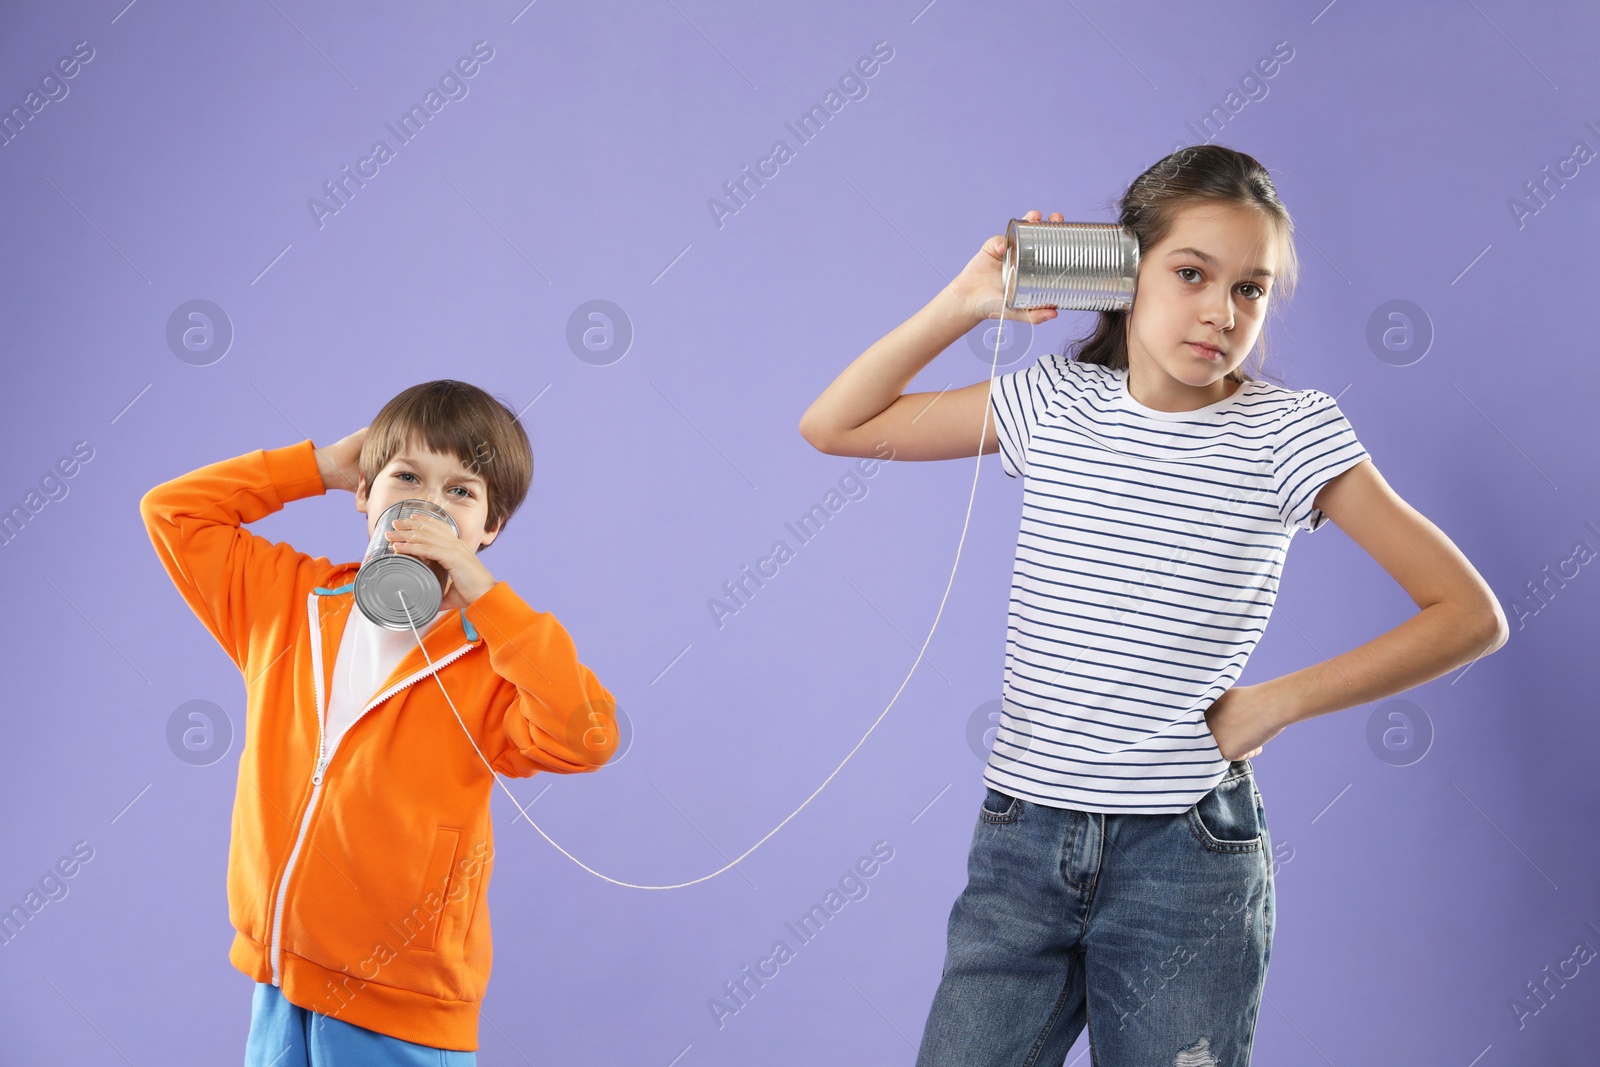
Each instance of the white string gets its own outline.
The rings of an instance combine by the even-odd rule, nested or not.
[[[467,738],[496,781],[520,813],[548,843],[582,869],[602,880],[621,887],[645,890],[667,890],[685,888],[713,878],[731,869],[750,855],[804,809],[838,774],[862,746],[886,716],[913,675],[936,631],[957,571],[974,504],[983,455],[982,446],[988,428],[991,404],[986,398],[968,505],[951,572],[932,626],[907,674],[888,703],[863,736],[837,766],[801,804],[775,827],[736,858],[717,870],[687,882],[661,885],[636,884],[613,878],[588,866],[557,843],[536,823],[497,774],[476,744],[436,671],[433,675]],[[1003,334],[1005,293],[1009,282],[1009,273],[1003,267],[1001,311],[990,375],[990,396],[992,391]],[[398,594],[414,636],[429,666],[433,666],[402,592]]]

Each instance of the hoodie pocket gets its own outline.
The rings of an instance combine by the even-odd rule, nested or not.
[[[450,908],[453,891],[451,881],[454,876],[456,856],[462,832],[459,828],[440,826],[436,831],[422,885],[418,889],[416,898],[421,904],[420,913],[427,918],[416,934],[414,947],[428,951],[436,951],[440,932]]]

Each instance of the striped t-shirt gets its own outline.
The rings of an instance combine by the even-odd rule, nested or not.
[[[1027,368],[995,378],[990,394],[1004,472],[1025,482],[1009,609],[1001,721],[983,780],[993,788],[1040,804],[1096,812],[1180,813],[1219,783],[1227,767],[1203,714],[1238,678],[1269,620],[1287,547],[1297,529],[1316,530],[1327,520],[1312,500],[1329,479],[1369,457],[1332,397],[1315,389],[1287,390],[1263,381],[1244,382],[1225,400],[1191,411],[1163,412],[1145,407],[1127,393],[1127,372],[1048,354]]]

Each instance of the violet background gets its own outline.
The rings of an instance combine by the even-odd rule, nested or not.
[[[1600,580],[1584,565],[1558,586],[1541,569],[1600,546],[1600,476],[1594,462],[1597,166],[1587,164],[1520,226],[1507,202],[1584,143],[1600,150],[1595,9],[1565,3],[1137,5],[637,2],[318,6],[295,0],[226,4],[12,4],[0,16],[0,106],[10,109],[81,39],[95,56],[0,154],[6,324],[1,509],[20,503],[57,459],[85,440],[94,456],[0,553],[6,691],[0,805],[0,905],[9,910],[80,839],[95,856],[0,954],[0,1059],[7,1063],[238,1062],[248,1024],[250,981],[231,967],[224,881],[243,682],[171,587],[145,537],[136,504],[157,481],[250,449],[342,437],[406,384],[446,375],[478,383],[523,410],[538,462],[532,496],[484,561],[536,607],[556,613],[635,726],[632,749],[597,775],[508,782],[546,831],[590,865],[626,881],[681,882],[724,865],[793,811],[858,741],[899,688],[938,612],[962,532],[974,463],[890,463],[721,630],[705,606],[851,468],[800,439],[798,416],[849,360],[932,297],[992,233],[1031,208],[1099,222],[1130,179],[1174,147],[1282,40],[1294,54],[1213,137],[1266,162],[1300,228],[1301,291],[1273,333],[1278,378],[1333,393],[1391,485],[1457,542],[1502,598],[1514,633],[1498,654],[1402,695],[1293,726],[1254,761],[1279,856],[1277,933],[1256,1044],[1259,1064],[1581,1064],[1600,1039],[1600,980],[1587,965],[1520,1028],[1509,1003],[1584,944],[1600,947],[1595,619]],[[1008,583],[1022,489],[985,456],[955,581],[925,658],[882,723],[826,790],[737,869],[686,891],[642,892],[601,883],[545,844],[496,789],[495,964],[484,1010],[479,1063],[714,1064],[913,1063],[983,787],[968,727],[1000,693]],[[1266,680],[1361,644],[1416,610],[1400,588],[1339,530],[1297,537],[1274,618],[1242,681]],[[305,203],[395,120],[480,39],[495,50],[468,88],[319,230]],[[879,840],[894,859],[722,1029],[706,1005]],[[256,529],[334,559],[358,559],[366,537],[348,496],[297,502]],[[204,367],[177,359],[164,336],[173,309],[197,297],[220,304],[236,333],[226,356]],[[165,740],[169,716],[189,700],[213,701],[235,726],[233,749],[209,767],[180,762]],[[620,305],[635,333],[625,357],[597,367],[568,347],[568,317],[594,298]],[[895,54],[809,145],[785,130],[880,40]],[[1397,298],[1419,305],[1434,335],[1427,352],[1381,357],[1366,338],[1373,313]],[[782,137],[797,154],[719,229],[706,202]],[[1394,767],[1368,745],[1368,722],[1398,708],[1434,730],[1424,759]],[[1003,374],[1087,331],[1091,315],[1064,315],[1003,355]],[[911,384],[932,391],[986,377],[988,362],[957,344]]]

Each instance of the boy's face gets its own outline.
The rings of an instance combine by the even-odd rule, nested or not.
[[[376,531],[377,520],[388,507],[404,499],[425,499],[443,508],[457,524],[460,539],[477,549],[492,543],[499,531],[485,531],[488,514],[487,486],[484,479],[453,455],[437,453],[414,440],[381,469],[370,488],[363,481],[357,491],[357,510],[367,515],[369,544]]]

